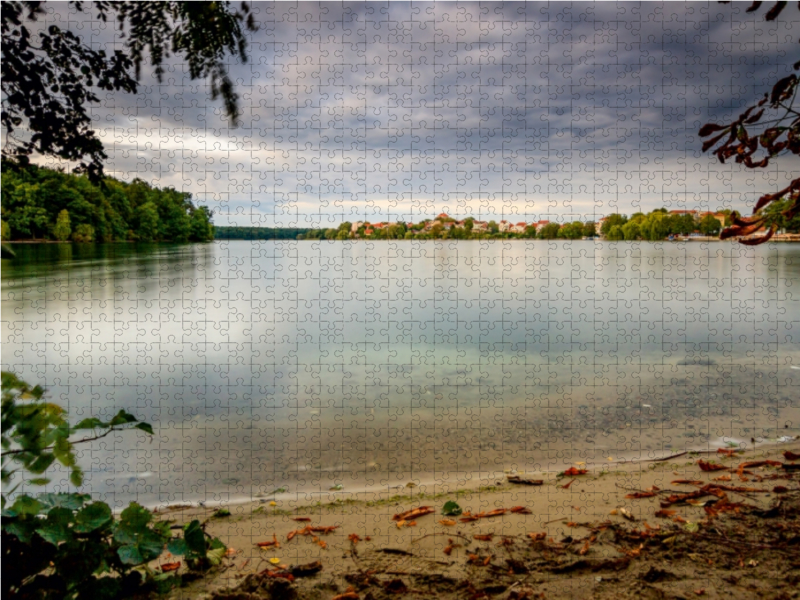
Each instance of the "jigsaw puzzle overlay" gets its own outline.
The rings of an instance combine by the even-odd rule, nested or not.
[[[757,197],[797,176],[798,165],[787,160],[766,171],[748,171],[701,153],[697,129],[710,120],[724,122],[788,71],[792,59],[774,49],[798,34],[791,19],[769,24],[734,5],[684,4],[322,3],[255,3],[259,31],[249,34],[249,63],[230,66],[244,110],[240,128],[228,128],[220,107],[180,64],[169,65],[163,84],[150,83],[139,97],[111,96],[93,111],[109,155],[107,173],[193,193],[193,202],[211,207],[216,226],[335,230],[349,222],[346,239],[236,240],[219,238],[211,244],[16,245],[17,259],[3,263],[3,369],[46,387],[74,420],[126,410],[154,426],[155,436],[114,435],[76,449],[86,473],[85,490],[119,510],[133,501],[186,519],[224,507],[238,520],[212,522],[240,553],[230,561],[238,575],[264,570],[267,554],[295,567],[344,553],[353,564],[325,567],[332,573],[358,567],[363,577],[350,592],[341,581],[318,588],[319,597],[356,598],[370,584],[389,595],[417,590],[432,596],[527,598],[546,590],[550,597],[579,597],[606,576],[583,566],[574,582],[553,568],[537,581],[508,539],[571,545],[575,522],[651,519],[659,500],[617,500],[629,492],[654,495],[677,478],[698,479],[696,458],[664,459],[690,451],[745,450],[742,460],[800,434],[800,245],[780,242],[754,247],[713,240],[610,241],[590,234],[571,239],[535,239],[547,223],[598,223],[611,214],[750,211]],[[597,527],[573,552],[614,572],[636,556],[636,543]],[[420,239],[436,223],[455,230],[469,218],[521,235],[510,239]],[[497,592],[435,587],[466,568],[481,574],[503,555]],[[114,45],[110,26],[61,9],[48,16],[101,44]],[[408,239],[377,239],[376,231],[401,222]],[[463,512],[439,515],[446,500],[456,500]],[[65,475],[47,487],[55,492],[72,489]],[[377,586],[368,572],[395,573]],[[432,506],[436,515],[407,510]]]

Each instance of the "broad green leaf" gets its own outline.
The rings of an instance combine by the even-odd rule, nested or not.
[[[35,532],[38,523],[36,519],[15,519],[3,523],[2,530],[17,537],[21,541],[24,543],[29,544]]]
[[[54,545],[69,541],[73,538],[72,532],[70,527],[74,519],[74,515],[73,511],[64,508],[56,507],[49,511],[45,520],[36,528],[36,532],[44,539]]]
[[[462,509],[455,501],[449,501],[444,504],[442,511],[442,515],[453,516],[457,516],[462,514]]]
[[[187,552],[187,546],[185,540],[178,538],[173,538],[168,544],[167,549],[171,554],[178,555],[185,555]]]
[[[699,523],[695,522],[688,522],[684,524],[684,529],[688,532],[695,533],[699,531]]]
[[[38,495],[37,499],[42,503],[45,508],[61,507],[73,510],[77,510],[83,507],[85,503],[91,499],[91,496],[87,494],[67,493],[44,493]]]
[[[147,423],[138,423],[135,427],[135,428],[143,431],[151,435],[154,435],[154,431],[151,425]]]
[[[184,538],[187,548],[186,555],[188,559],[195,559],[205,557],[206,550],[205,537],[199,521],[194,520],[184,527]]]
[[[123,563],[129,565],[138,565],[144,562],[141,554],[137,546],[133,545],[123,545],[118,550],[118,555]]]
[[[27,514],[36,515],[42,510],[43,506],[41,502],[27,495],[23,495],[18,497],[10,508],[5,511],[7,514],[3,516],[14,516]]]
[[[45,485],[50,482],[50,478],[33,478],[27,482],[33,485]]]
[[[130,504],[127,508],[122,511],[120,523],[123,527],[130,528],[134,530],[144,528],[149,524],[152,519],[152,513],[136,502]]]
[[[220,564],[226,552],[226,548],[222,547],[208,551],[206,557],[211,565],[215,566]]]
[[[110,507],[106,504],[102,502],[95,502],[85,507],[76,514],[74,530],[79,533],[87,533],[96,530],[111,521],[112,517],[112,513]]]

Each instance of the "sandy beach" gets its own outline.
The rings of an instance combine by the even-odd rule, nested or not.
[[[334,599],[344,600],[410,597],[467,598],[797,598],[800,579],[800,488],[798,484],[800,441],[796,440],[739,451],[735,449],[686,454],[639,462],[610,460],[604,466],[575,464],[568,471],[515,474],[530,486],[501,477],[492,482],[414,485],[398,490],[352,494],[335,489],[315,500],[267,499],[229,507],[230,516],[216,516],[214,507],[171,507],[158,513],[177,525],[201,518],[208,534],[219,537],[231,549],[222,566],[170,594],[172,599],[254,600],[258,598]],[[462,513],[442,515],[446,502],[456,502]],[[162,564],[176,559],[165,555]]]

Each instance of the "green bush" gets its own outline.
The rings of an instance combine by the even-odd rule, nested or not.
[[[148,565],[166,549],[173,554],[184,556],[190,569],[204,569],[221,562],[226,547],[218,539],[208,540],[201,523],[195,520],[183,527],[183,537],[173,537],[169,523],[155,521],[150,511],[136,503],[129,504],[116,519],[107,503],[92,500],[89,494],[69,493],[13,494],[18,485],[2,495],[2,576],[0,590],[3,595],[35,598],[102,599],[124,598],[150,590],[165,591],[181,582],[179,576],[167,573],[156,573]],[[2,482],[6,491],[15,473],[34,475],[26,482],[33,485],[48,483],[42,475],[55,461],[69,469],[71,482],[76,486],[82,483],[82,473],[75,458],[74,445],[99,439],[115,431],[136,428],[152,436],[152,427],[123,410],[107,423],[92,417],[70,427],[62,407],[44,401],[45,390],[39,386],[32,387],[12,374],[4,372],[2,376]],[[81,430],[93,433],[74,442],[69,438]]]

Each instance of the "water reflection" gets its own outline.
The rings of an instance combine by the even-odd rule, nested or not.
[[[90,414],[107,419],[122,407],[155,424],[158,434],[152,441],[132,434],[113,436],[81,452],[89,473],[87,488],[120,505],[135,497],[144,502],[248,496],[288,484],[295,490],[326,490],[332,482],[383,486],[421,477],[553,467],[569,460],[587,460],[710,443],[725,437],[743,439],[797,432],[800,408],[792,391],[800,372],[788,368],[800,363],[800,299],[794,291],[800,281],[800,248],[786,244],[747,248],[732,244],[669,244],[517,241],[513,242],[220,242],[210,245],[18,245],[18,259],[3,262],[3,367],[46,386],[76,419]]]

